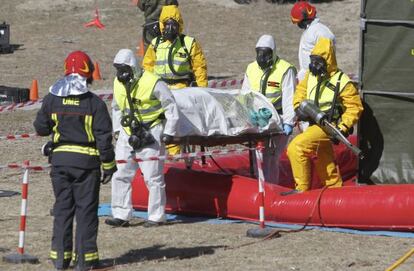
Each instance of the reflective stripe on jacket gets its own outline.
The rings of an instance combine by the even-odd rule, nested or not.
[[[164,79],[172,79],[176,80],[181,79],[190,79],[192,71],[190,62],[191,56],[189,55],[195,38],[184,36],[184,44],[181,44],[181,39],[179,38],[176,39],[175,43],[172,44],[168,41],[162,41],[157,45],[157,38],[153,39],[151,43],[156,49],[156,59],[154,69],[154,73],[158,75]],[[180,76],[173,73],[169,66],[168,61],[169,52],[172,45],[174,45],[172,52],[172,63],[175,71],[181,74],[186,72],[186,75]]]
[[[90,92],[79,95],[74,95],[63,97],[54,95],[50,93],[46,95],[34,122],[34,126],[37,133],[42,136],[51,135],[54,148],[50,163],[54,166],[70,166],[85,169],[89,169],[98,168],[102,165],[105,169],[111,169],[115,167],[114,153],[112,143],[112,130],[111,119],[105,103],[97,96]]]
[[[268,99],[274,106],[276,110],[282,110],[282,104],[281,100],[282,96],[282,80],[284,76],[288,69],[295,68],[291,64],[284,60],[279,58],[273,66],[266,84],[265,95]],[[246,74],[249,80],[250,86],[254,91],[261,91],[262,80],[264,80],[264,71],[260,67],[256,61],[249,64],[246,71]]]
[[[150,128],[160,123],[162,120],[158,118],[164,111],[159,100],[153,95],[153,91],[156,84],[160,78],[152,73],[147,71],[145,71],[142,76],[139,80],[132,88],[131,93],[131,97],[135,108],[138,109],[137,117],[142,123],[146,124],[150,124]],[[115,78],[114,83],[114,97],[123,115],[128,115],[130,112],[130,107],[127,99],[125,86]],[[131,135],[130,127],[123,127],[127,134]]]

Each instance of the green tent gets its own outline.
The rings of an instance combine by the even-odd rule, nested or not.
[[[359,123],[359,145],[366,155],[365,159],[360,161],[359,168],[359,181],[363,182],[386,183],[414,183],[414,56],[414,1],[400,0],[362,0],[361,9],[361,30],[360,67],[359,71],[360,87],[364,103],[365,111]]]

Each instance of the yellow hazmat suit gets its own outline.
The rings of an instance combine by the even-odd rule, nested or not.
[[[180,46],[185,46],[190,55],[191,69],[194,76],[194,79],[199,87],[207,87],[207,66],[205,58],[200,45],[195,39],[185,35],[185,45],[180,43]],[[172,43],[168,40],[154,38],[146,52],[143,61],[142,66],[144,70],[147,70],[155,73],[164,79],[168,74],[157,73],[156,62],[160,57],[164,57],[162,50],[157,50],[160,48],[169,48]],[[160,30],[163,34],[164,26],[164,22],[169,19],[173,19],[179,23],[179,34],[182,35],[184,25],[182,17],[177,6],[173,5],[163,7],[160,17]],[[177,79],[177,83],[167,83],[171,89],[179,89],[189,86],[189,82],[180,82]],[[183,54],[178,52],[174,54],[174,62],[179,61]],[[165,70],[168,70],[168,64],[164,62],[157,65],[161,65],[165,66]]]
[[[311,175],[311,156],[317,155],[316,166],[317,173],[324,186],[334,187],[338,187],[342,186],[342,179],[334,160],[334,156],[332,144],[327,134],[318,125],[311,125],[308,129],[294,138],[289,145],[287,151],[288,156],[291,163],[293,174],[296,185],[296,190],[302,191],[306,191],[310,189]],[[358,91],[348,77],[344,74],[341,81],[337,102],[341,107],[343,111],[337,125],[340,130],[346,132],[357,123],[359,117],[363,110],[361,100],[359,96]],[[320,102],[328,97],[332,97],[332,87],[327,86],[332,78],[337,78],[340,71],[337,66],[336,58],[332,41],[326,38],[320,38],[312,51],[311,55],[317,55],[323,57],[327,63],[327,70],[328,78],[324,78],[320,92]],[[293,101],[295,110],[303,100],[315,98],[314,91],[314,87],[315,76],[311,74],[308,69],[304,79],[297,85]]]
[[[161,34],[164,30],[164,22],[170,19],[174,19],[179,25],[179,36],[174,44],[168,40],[162,38],[154,38],[146,51],[143,61],[142,66],[144,70],[150,71],[160,76],[168,85],[170,89],[180,89],[190,86],[190,82],[194,80],[199,87],[207,87],[208,83],[207,78],[207,67],[206,60],[202,51],[201,47],[197,41],[193,38],[182,34],[184,26],[183,20],[180,12],[177,6],[173,5],[163,6],[159,20]],[[173,52],[172,58],[173,58],[174,67],[181,72],[188,72],[188,75],[177,75],[172,72],[168,64],[169,51]],[[174,155],[180,153],[180,147],[176,145],[168,145],[167,147],[169,154]],[[169,50],[171,46],[174,46],[173,50]],[[183,57],[189,53],[190,57]]]

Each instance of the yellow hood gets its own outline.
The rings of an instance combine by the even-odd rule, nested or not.
[[[160,28],[161,33],[162,33],[164,29],[164,25],[163,24],[166,20],[171,19],[173,19],[179,23],[179,33],[182,34],[184,27],[184,25],[182,17],[179,9],[178,6],[172,5],[166,5],[168,6],[163,6],[160,16],[159,22]]]
[[[331,76],[338,70],[334,46],[332,40],[322,37],[320,38],[319,38],[313,50],[312,49],[311,55],[317,55],[322,57],[326,60],[327,66],[327,71],[329,75],[330,76]]]

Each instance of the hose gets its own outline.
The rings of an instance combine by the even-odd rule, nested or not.
[[[392,271],[407,260],[410,257],[414,254],[414,248],[412,249],[399,259],[391,266],[390,267],[385,270],[387,271]]]
[[[190,77],[192,76],[192,72],[179,72],[175,70],[173,63],[172,52],[175,47],[177,40],[181,40],[180,37],[177,37],[173,42],[170,47],[168,53],[168,65],[173,74],[177,76],[185,76],[190,75]],[[189,51],[185,49],[188,56],[189,66],[190,64],[190,70],[192,70],[190,56],[188,52]],[[185,44],[181,44],[184,48],[185,48]]]

